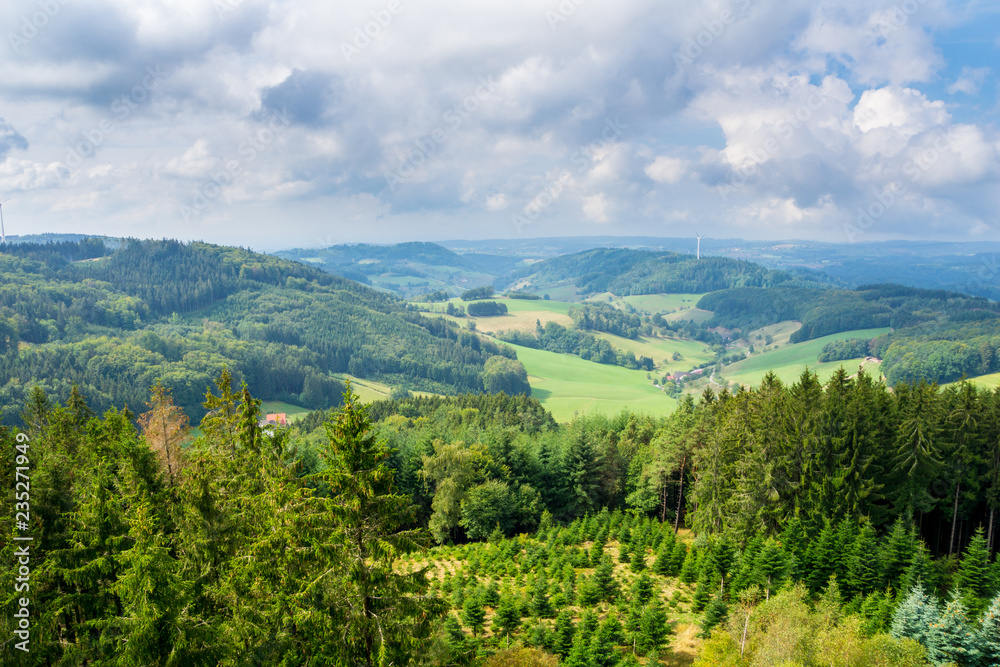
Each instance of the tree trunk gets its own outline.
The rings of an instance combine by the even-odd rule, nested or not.
[[[676,512],[674,530],[676,535],[678,533],[683,497],[684,476],[686,465],[687,454],[685,454],[682,459],[681,465],[678,496],[678,502]]]
[[[954,546],[957,517],[957,513],[959,501],[961,482],[959,481],[956,487],[956,492],[954,501],[953,514],[949,551],[949,556],[954,555]]]
[[[664,478],[661,485],[661,513],[660,520],[661,524],[665,523],[665,519],[667,508],[667,480]]]
[[[993,551],[994,525],[994,517],[995,509],[991,508],[989,517],[988,540],[988,552],[992,557]]]

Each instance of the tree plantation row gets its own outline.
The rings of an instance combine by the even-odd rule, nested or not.
[[[943,391],[932,385],[904,385],[891,392],[864,375],[851,379],[840,373],[824,388],[808,372],[789,388],[769,376],[758,390],[704,395],[663,420],[633,415],[582,418],[560,428],[534,399],[498,393],[404,399],[361,407],[349,392],[340,411],[311,414],[287,429],[260,425],[259,401],[224,370],[206,395],[197,438],[162,383],[155,385],[144,414],[113,410],[96,417],[75,389],[63,407],[35,388],[21,414],[31,443],[32,651],[26,664],[194,665],[290,664],[441,665],[560,660],[567,664],[825,665],[834,654],[846,665],[992,665],[1000,655],[1000,566],[993,557],[998,395],[963,384]],[[14,433],[4,430],[4,488],[13,494]],[[13,515],[0,516],[4,563],[14,562]],[[5,610],[15,605],[13,570],[2,569]],[[2,631],[10,637],[12,614],[4,613]]]

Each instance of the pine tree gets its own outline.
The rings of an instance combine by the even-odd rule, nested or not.
[[[913,557],[903,576],[901,587],[895,590],[908,591],[920,583],[924,589],[933,593],[938,589],[938,580],[936,571],[933,565],[929,551],[925,543],[921,540],[917,544]]]
[[[591,654],[595,667],[613,667],[619,663],[621,655],[616,648],[624,642],[624,634],[622,625],[616,613],[612,612],[608,614],[600,625],[592,641]]]
[[[977,667],[984,652],[975,628],[968,618],[966,610],[959,597],[956,594],[946,606],[935,629],[935,638],[928,651],[930,659],[938,664],[954,663],[962,667]]]
[[[486,612],[481,598],[474,594],[467,597],[463,603],[462,612],[462,619],[466,626],[472,630],[473,636],[477,636],[483,629],[486,616]]]
[[[769,538],[764,544],[756,560],[754,567],[755,576],[751,579],[755,582],[759,582],[765,589],[767,596],[779,589],[785,578],[789,569],[786,556],[781,546],[773,538]]]
[[[990,605],[981,618],[978,644],[982,649],[984,665],[1000,665],[1000,595],[996,595]]]
[[[717,598],[711,602],[706,609],[701,624],[702,631],[699,636],[706,638],[710,635],[713,628],[725,621],[728,615],[728,607],[721,599]]]
[[[913,533],[900,517],[893,525],[892,529],[884,539],[883,544],[878,553],[878,560],[880,567],[880,587],[891,586],[895,591],[908,590],[910,586],[905,587],[903,582],[905,575],[917,553],[917,545]],[[924,580],[925,586],[930,588],[930,581]]]
[[[644,544],[641,535],[637,533],[633,537],[629,545],[629,554],[630,570],[636,573],[641,572],[646,569],[646,556]]]
[[[937,640],[936,627],[940,624],[941,613],[937,601],[927,596],[922,587],[918,583],[909,593],[898,608],[893,618],[890,631],[893,637],[899,638],[908,638],[918,642],[927,648],[930,654],[937,648]]]
[[[551,616],[553,612],[549,599],[548,592],[548,583],[543,571],[536,576],[532,587],[531,610],[531,615],[537,618],[547,618]]]
[[[188,435],[189,421],[182,408],[174,405],[170,390],[159,380],[151,389],[151,397],[147,404],[149,411],[139,416],[138,421],[143,434],[151,450],[155,453],[170,486],[177,485],[183,465],[183,456],[181,445]]]
[[[658,599],[654,599],[645,609],[641,617],[639,647],[645,654],[653,651],[658,651],[666,642],[669,632],[666,613]]]
[[[959,589],[970,594],[975,597],[985,599],[991,592],[992,584],[989,569],[989,552],[987,548],[983,527],[979,526],[968,544],[957,573],[957,585]]]
[[[554,651],[564,658],[568,656],[572,649],[575,632],[575,626],[572,619],[572,613],[568,610],[564,610],[559,613],[556,619],[554,630]]]
[[[597,567],[593,576],[593,580],[601,595],[601,599],[608,602],[614,602],[619,592],[618,584],[613,575],[613,564],[609,557],[605,556],[600,565]]]
[[[384,666],[396,656],[410,654],[430,632],[433,619],[444,611],[435,603],[421,597],[427,586],[424,572],[398,573],[393,567],[396,556],[410,552],[426,544],[426,532],[399,529],[410,521],[411,507],[410,497],[395,493],[393,470],[386,464],[390,452],[384,443],[376,440],[366,409],[358,403],[359,397],[348,388],[340,412],[325,426],[329,444],[324,453],[327,469],[315,476],[317,482],[328,487],[333,494],[322,502],[344,533],[347,563],[338,586],[346,601],[339,621],[343,634],[345,658],[365,667]]]
[[[844,581],[844,589],[847,597],[864,596],[872,592],[878,588],[879,580],[878,564],[876,555],[878,551],[878,542],[876,532],[870,521],[865,520],[852,546],[848,573]]]
[[[652,598],[654,590],[653,583],[647,572],[643,572],[636,580],[633,586],[631,594],[633,600],[637,600],[644,605]]]
[[[156,516],[148,500],[138,500],[130,518],[129,536],[133,542],[131,548],[121,554],[120,559],[125,568],[120,578],[113,584],[113,590],[121,601],[122,610],[114,625],[126,639],[116,652],[121,664],[158,665],[183,662],[183,648],[186,643],[183,631],[184,623],[177,622],[180,611],[184,606],[185,588],[179,577],[177,562],[171,557],[166,538],[161,534]]]
[[[673,555],[676,544],[676,539],[672,530],[667,530],[663,536],[658,548],[656,558],[652,567],[654,572],[663,576],[676,576],[677,572],[673,571]]]
[[[492,620],[493,632],[496,635],[502,634],[506,636],[508,647],[510,642],[510,635],[519,629],[521,622],[521,618],[519,606],[513,595],[508,593],[502,597],[501,601]]]

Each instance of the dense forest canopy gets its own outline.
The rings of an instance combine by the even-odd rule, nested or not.
[[[177,402],[195,418],[200,416],[203,387],[226,365],[264,399],[289,401],[316,408],[337,404],[343,386],[332,374],[343,373],[382,380],[394,385],[445,393],[482,390],[486,361],[493,356],[513,356],[511,350],[411,311],[395,297],[297,263],[244,250],[202,244],[127,239],[114,250],[97,241],[7,245],[0,257],[0,404],[6,421],[15,420],[33,382],[64,401],[75,383],[100,411],[116,405],[142,406],[147,389],[159,377],[174,391]]]
[[[528,289],[536,291],[555,285],[568,283],[577,286],[582,293],[609,292],[623,296],[628,295],[667,293],[702,293],[743,286],[768,287],[796,280],[791,274],[766,268],[746,261],[715,257],[697,259],[689,254],[623,249],[601,248],[548,259],[510,275],[511,281]]]
[[[335,413],[314,413],[288,429],[259,428],[259,402],[224,370],[206,395],[199,438],[185,444],[186,421],[163,386],[155,386],[136,432],[132,412],[112,410],[98,418],[75,389],[63,407],[35,388],[23,410],[32,480],[32,650],[24,664],[240,665],[249,658],[260,664],[456,665],[505,664],[516,655],[582,667],[658,663],[691,643],[673,640],[687,626],[699,631],[697,666],[819,664],[837,650],[845,667],[987,665],[1000,658],[1000,570],[995,554],[999,393],[979,391],[967,383],[942,391],[931,385],[902,385],[893,393],[868,378],[837,376],[824,387],[809,373],[787,388],[771,376],[759,390],[706,395],[661,420],[625,413],[557,426],[532,398],[499,394],[403,399],[361,408],[353,395]],[[15,434],[2,427],[4,488],[13,488]],[[12,515],[0,515],[0,552],[13,559]],[[2,569],[5,608],[15,603],[12,569]],[[11,614],[0,620],[9,636]]]

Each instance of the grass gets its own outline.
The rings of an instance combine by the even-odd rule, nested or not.
[[[643,337],[633,340],[612,334],[600,332],[591,332],[596,336],[608,341],[615,348],[634,353],[637,357],[642,356],[647,356],[653,359],[657,366],[659,373],[679,371],[687,371],[698,365],[712,360],[714,356],[710,351],[708,346],[699,341],[652,337]],[[682,356],[681,360],[673,361],[672,356],[675,352],[679,352]]]
[[[633,412],[660,415],[669,414],[676,406],[676,402],[654,387],[645,372],[587,361],[574,356],[511,345],[516,351],[528,374],[533,396],[560,422],[570,421],[576,414],[601,413],[611,415],[627,408]]]
[[[494,317],[470,317],[454,318],[444,314],[447,304],[442,302],[431,304],[427,303],[417,304],[456,322],[465,328],[471,320],[475,322],[477,330],[486,333],[494,333],[506,330],[513,330],[525,332],[534,332],[537,320],[543,324],[552,321],[567,327],[573,327],[573,322],[567,313],[574,304],[559,301],[514,299],[499,297],[490,300],[504,303],[508,309],[508,314]],[[464,302],[460,299],[450,300],[457,305],[467,306],[469,302]]]
[[[1000,373],[990,374],[969,378],[969,382],[982,389],[989,389],[991,390],[1000,387]],[[948,384],[958,384],[956,382]]]
[[[279,401],[262,401],[260,408],[262,416],[271,413],[285,413],[289,422],[293,422],[303,417],[311,411],[307,408]]]
[[[756,354],[742,361],[724,367],[720,375],[727,381],[752,386],[757,385],[768,371],[774,372],[777,377],[786,383],[793,383],[807,367],[817,373],[821,382],[828,380],[842,366],[852,375],[857,372],[862,359],[823,363],[818,363],[818,357],[824,346],[830,342],[854,338],[869,338],[888,332],[889,328],[880,328],[843,332],[796,344],[786,343],[767,352]],[[865,371],[872,372],[870,365]]]

